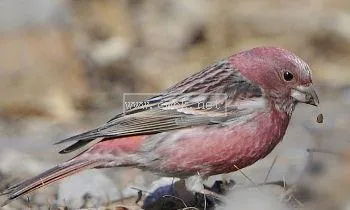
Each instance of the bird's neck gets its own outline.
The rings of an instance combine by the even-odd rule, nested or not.
[[[296,104],[295,100],[291,97],[275,97],[271,96],[273,106],[276,110],[277,111],[285,113],[289,116],[289,118],[291,117],[296,105]]]

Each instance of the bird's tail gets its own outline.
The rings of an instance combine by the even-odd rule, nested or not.
[[[0,203],[0,207],[7,205],[9,203],[15,199],[21,196],[52,183],[59,180],[88,168],[94,168],[102,165],[104,161],[98,160],[89,160],[77,159],[74,159],[58,165],[32,178],[26,180],[15,185],[11,186],[2,192],[0,192],[0,196],[7,196],[6,200],[2,203]]]

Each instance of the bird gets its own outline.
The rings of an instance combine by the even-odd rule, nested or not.
[[[84,170],[94,168],[131,167],[152,172],[158,175],[183,179],[199,174],[204,180],[213,175],[233,172],[251,165],[269,154],[283,138],[296,105],[300,103],[318,106],[319,100],[312,81],[312,73],[308,64],[295,54],[283,48],[262,46],[235,53],[208,66],[161,92],[118,114],[105,123],[91,130],[57,142],[56,144],[71,143],[58,153],[65,154],[81,149],[85,149],[72,158],[32,178],[27,179],[4,190],[0,194],[6,198],[2,205],[6,205],[15,199],[47,185]],[[92,146],[87,145],[93,141],[97,141]]]

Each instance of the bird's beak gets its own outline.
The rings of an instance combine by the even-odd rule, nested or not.
[[[307,86],[303,86],[301,85],[294,88],[291,91],[291,95],[295,100],[299,102],[308,104],[316,106],[318,106],[319,102],[319,100],[315,90],[314,89],[312,85]]]

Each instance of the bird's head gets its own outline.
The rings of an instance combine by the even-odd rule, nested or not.
[[[319,104],[318,97],[312,85],[312,74],[308,65],[300,58],[291,52],[284,49],[273,47],[259,47],[236,54],[229,58],[232,63],[247,79],[263,88],[265,95],[274,101],[277,106],[284,111],[291,113],[298,102],[309,104],[316,106]]]

